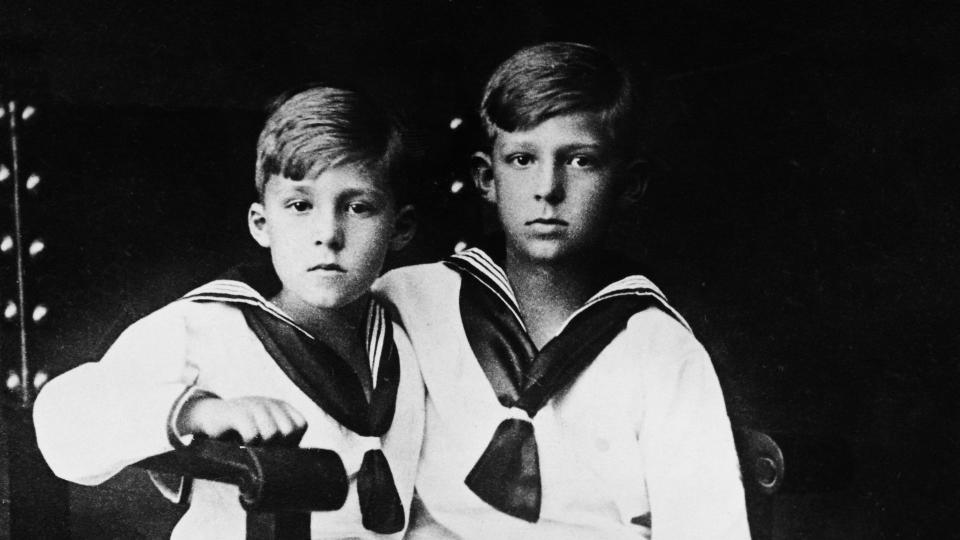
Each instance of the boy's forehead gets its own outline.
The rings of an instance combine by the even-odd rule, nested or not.
[[[577,112],[553,116],[531,127],[510,132],[497,128],[494,143],[495,148],[531,145],[540,146],[602,146],[608,143],[608,139],[600,113],[588,112]]]
[[[278,192],[316,188],[337,187],[389,193],[389,183],[385,167],[358,163],[341,164],[318,166],[313,167],[300,179],[288,177],[282,174],[271,174],[265,186],[265,193]]]

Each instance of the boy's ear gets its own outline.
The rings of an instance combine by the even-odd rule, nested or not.
[[[267,222],[263,205],[258,202],[252,203],[248,211],[248,227],[252,237],[262,247],[270,247],[270,240],[267,231]]]
[[[496,196],[495,183],[493,179],[493,172],[491,156],[485,152],[477,152],[473,154],[471,158],[470,167],[471,175],[475,185],[485,201],[492,203],[496,203]]]
[[[649,182],[649,162],[643,159],[636,159],[625,166],[620,170],[622,190],[620,198],[621,203],[626,206],[639,202],[646,190]]]
[[[394,231],[389,242],[389,248],[393,251],[397,251],[403,248],[411,241],[415,234],[416,230],[416,216],[414,207],[411,205],[405,205],[397,211],[394,222]]]

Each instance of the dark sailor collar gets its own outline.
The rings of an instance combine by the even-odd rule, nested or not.
[[[312,334],[300,326],[278,306],[268,300],[259,292],[247,283],[238,279],[230,279],[220,278],[205,284],[185,294],[182,299],[194,301],[212,301],[233,304],[243,304],[257,307],[293,327],[310,339],[317,339]]]
[[[539,351],[532,341],[520,315],[518,303],[503,269],[481,250],[472,248],[447,258],[444,263],[462,276],[459,294],[460,319],[469,345],[503,410],[503,419],[496,429],[490,442],[465,479],[465,484],[480,499],[506,514],[531,522],[537,522],[540,517],[542,490],[537,442],[532,420],[552,398],[575,381],[580,375],[627,325],[633,315],[650,308],[660,308],[689,330],[689,326],[667,302],[662,292],[648,279],[639,275],[630,275],[613,282],[596,293],[566,320],[559,331]],[[601,269],[615,275],[623,269],[617,260],[610,260],[610,267]]]
[[[474,247],[450,256],[442,262],[446,265],[471,276],[481,283],[497,296],[508,308],[526,333],[527,329],[520,314],[519,305],[504,269],[499,265],[485,252],[481,249]],[[608,285],[589,298],[584,304],[568,317],[556,334],[560,335],[573,319],[597,303],[620,296],[634,295],[651,297],[689,331],[691,327],[676,310],[668,303],[665,295],[655,284],[643,275],[633,274],[622,278]]]
[[[266,299],[264,295],[245,280],[245,273],[242,269],[228,272],[225,277],[211,281],[185,294],[182,299],[192,301],[209,301],[253,306],[290,326],[309,340],[317,341],[317,337],[299,325],[277,305]],[[372,375],[372,385],[376,385],[380,360],[383,354],[387,333],[385,328],[388,321],[385,308],[371,296],[364,321],[366,351]]]
[[[290,380],[325,412],[346,428],[356,433],[369,448],[364,451],[357,475],[357,491],[364,528],[378,533],[390,534],[402,531],[405,524],[405,514],[387,458],[382,451],[380,438],[389,430],[393,420],[401,375],[399,357],[392,335],[393,329],[383,307],[370,296],[364,324],[366,353],[368,357],[372,387],[370,395],[366,397],[361,378],[368,375],[359,372],[320,339],[295,323],[289,315],[267,299],[271,291],[279,291],[280,282],[271,268],[237,267],[218,279],[187,293],[182,299],[189,301],[235,304],[242,311],[248,325],[269,354]]]

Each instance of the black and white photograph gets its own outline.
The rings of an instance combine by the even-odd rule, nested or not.
[[[960,188],[960,6],[947,2],[658,0],[614,1],[399,0],[392,2],[89,2],[2,0],[0,15],[0,539],[382,539],[915,540],[956,538],[960,498]]]

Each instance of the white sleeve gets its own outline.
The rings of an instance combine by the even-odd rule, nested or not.
[[[731,429],[718,379],[706,351],[690,332],[661,312],[656,312],[654,328],[646,328],[645,358],[644,406],[642,434],[647,458],[647,484],[651,508],[653,539],[658,540],[686,540],[706,538],[728,540],[750,539],[743,487]]]
[[[197,379],[198,371],[188,359],[188,332],[183,310],[174,303],[139,321],[124,331],[99,362],[83,364],[51,380],[38,395],[33,412],[39,449],[54,473],[67,480],[88,485],[101,483],[132,463],[172,449],[168,434],[168,421],[173,407]]]

